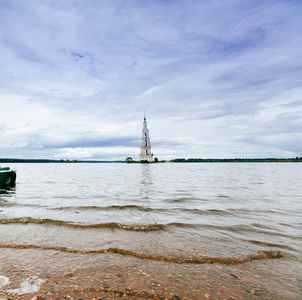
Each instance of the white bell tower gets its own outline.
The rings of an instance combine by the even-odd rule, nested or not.
[[[146,160],[150,162],[153,162],[153,155],[151,152],[151,147],[149,135],[149,131],[147,127],[147,124],[145,115],[144,113],[144,118],[142,134],[141,145],[141,152],[139,156],[139,160],[142,161],[142,160]]]

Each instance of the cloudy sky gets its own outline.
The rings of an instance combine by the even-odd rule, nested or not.
[[[138,159],[144,110],[146,114],[154,156],[163,159],[181,158],[286,157],[302,156],[302,1],[298,0],[216,0],[210,1],[180,0],[0,0],[0,157],[25,158],[123,160],[128,156]]]

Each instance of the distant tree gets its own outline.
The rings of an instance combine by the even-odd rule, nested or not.
[[[132,157],[127,157],[125,160],[126,163],[133,163],[133,161]]]
[[[149,163],[149,161],[147,160],[141,160],[140,163]]]
[[[158,163],[158,158],[156,156],[154,159],[155,164],[156,163]]]

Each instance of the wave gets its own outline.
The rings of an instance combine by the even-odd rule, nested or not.
[[[185,223],[176,222],[163,224],[155,223],[151,224],[129,223],[115,223],[117,222],[99,223],[96,224],[92,223],[77,223],[70,221],[57,220],[45,218],[46,219],[39,219],[28,217],[24,217],[20,218],[6,218],[0,219],[0,225],[19,224],[29,224],[48,225],[66,227],[78,229],[102,229],[121,230],[142,232],[161,231],[176,228],[200,230],[209,230],[215,232],[219,232],[239,234],[247,234],[252,233],[285,237],[289,237],[296,240],[301,240],[300,236],[287,235],[276,231],[272,231],[271,228],[264,226],[256,226],[259,224],[239,224],[226,226],[207,224]]]
[[[152,209],[152,208],[134,205],[120,205],[122,206],[117,205],[114,205],[110,206],[70,206],[62,207],[50,208],[48,209],[55,210],[80,210],[94,210],[99,211],[118,210],[136,210],[144,212],[150,212],[148,211],[158,210],[156,209]]]
[[[49,208],[52,210],[94,210],[98,211],[123,210],[135,210],[143,212],[156,212],[163,213],[184,212],[196,214],[201,215],[225,215],[234,214],[224,210],[211,209],[205,210],[198,209],[180,208],[169,209],[167,208],[154,208],[135,205],[113,205],[111,206],[103,206],[105,207],[99,206],[70,206],[54,208]]]
[[[201,200],[201,199],[193,197],[181,197],[179,198],[169,198],[164,200],[164,202],[171,203],[183,203],[191,201],[200,200]]]
[[[127,224],[111,222],[109,223],[87,224],[79,223],[75,223],[67,221],[58,220],[50,219],[39,219],[28,217],[24,217],[20,218],[6,218],[0,219],[0,225],[17,224],[28,224],[49,225],[67,227],[71,228],[90,229],[117,229],[133,231],[153,231],[164,230],[175,227],[180,228],[189,228],[196,229],[200,228],[211,229],[218,229],[229,230],[225,227],[222,227],[214,225],[202,224],[176,223],[178,222],[163,224]]]
[[[254,240],[247,240],[249,243],[260,246],[272,247],[276,248],[275,247],[288,250],[292,250],[294,251],[295,249],[289,246],[285,245],[277,244],[273,243],[265,242]]]
[[[3,199],[0,199],[0,208],[13,207],[21,208],[23,207],[27,207],[46,210],[61,211],[79,212],[81,211],[100,212],[104,211],[109,212],[121,211],[122,212],[136,212],[151,213],[160,214],[179,215],[186,214],[200,216],[238,216],[249,215],[253,216],[256,214],[272,214],[270,215],[279,214],[281,213],[271,210],[258,210],[240,209],[242,208],[234,209],[235,208],[227,209],[212,209],[186,208],[178,207],[174,208],[156,207],[151,207],[140,205],[131,204],[127,205],[122,205],[100,206],[95,205],[87,206],[68,206],[52,207],[48,205],[27,203],[19,203],[9,202]],[[246,226],[254,229],[257,227],[260,229],[269,229],[269,227],[264,225],[260,223],[255,223]],[[224,227],[226,229],[232,231],[237,231],[237,228],[235,224],[232,228]],[[280,223],[280,225],[287,226],[291,226],[290,224]],[[302,225],[300,222],[296,225]],[[241,230],[244,228],[240,228]]]
[[[16,206],[21,207],[44,208],[43,209],[59,211],[86,211],[84,210],[91,211],[125,211],[129,210],[132,211],[162,213],[183,213],[183,212],[191,214],[202,215],[234,215],[235,213],[227,210],[211,209],[206,210],[195,208],[192,209],[188,208],[155,208],[136,205],[122,205],[100,206],[69,206],[53,207],[49,207],[45,205],[29,204],[20,204],[9,202],[3,202],[2,204],[0,200],[0,207],[12,207]]]
[[[241,230],[248,230],[248,226],[246,225],[223,226],[206,224],[197,224],[181,223],[177,222],[162,224],[127,224],[111,222],[109,223],[87,224],[79,223],[75,223],[61,220],[47,219],[39,219],[28,217],[23,217],[21,218],[6,218],[0,219],[0,224],[6,225],[11,224],[28,224],[49,225],[67,227],[71,228],[90,229],[117,229],[133,231],[153,231],[166,230],[169,228],[180,228],[189,229],[187,228],[196,229],[202,229],[218,230],[238,232]]]
[[[1,218],[0,223],[4,225],[11,224],[36,224],[45,225],[50,224],[48,225],[62,226],[74,228],[89,229],[105,228],[112,229],[119,229],[133,231],[150,231],[163,230],[165,227],[165,225],[159,224],[125,224],[117,223],[111,222],[113,223],[90,224],[80,224],[67,222],[65,221],[49,219],[36,219],[28,217],[24,218],[2,219]]]
[[[40,208],[48,210],[63,211],[129,211],[134,211],[150,213],[166,213],[170,214],[177,213],[186,213],[195,215],[208,216],[236,216],[246,214],[246,215],[265,214],[279,214],[281,213],[273,210],[253,210],[237,208],[238,209],[231,208],[223,210],[224,209],[210,209],[188,208],[183,208],[179,207],[175,208],[149,207],[138,205],[133,204],[127,205],[122,205],[100,206],[95,205],[87,206],[68,206],[52,207],[47,205],[31,204],[27,203],[25,204],[10,202],[0,198],[0,207],[25,207]],[[178,198],[170,201],[182,202],[184,198]],[[256,223],[251,226],[255,227],[259,227],[264,226]],[[283,224],[289,226],[288,224]]]
[[[119,248],[112,248],[96,250],[76,250],[64,247],[51,247],[32,245],[23,245],[9,244],[11,245],[0,244],[0,248],[21,249],[51,250],[71,253],[78,254],[97,254],[112,253],[144,259],[151,260],[162,261],[181,264],[185,263],[192,264],[203,264],[207,263],[211,264],[215,263],[220,264],[242,264],[247,262],[256,260],[275,259],[285,257],[280,251],[267,250],[269,251],[262,250],[257,252],[257,253],[240,258],[233,258],[217,257],[203,256],[191,258],[178,257],[143,254]]]

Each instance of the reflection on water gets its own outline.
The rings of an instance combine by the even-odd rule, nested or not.
[[[153,180],[152,175],[152,166],[146,163],[147,164],[142,164],[138,165],[141,167],[140,187],[140,194],[142,195],[142,199],[148,199],[148,195],[150,195],[152,191]]]
[[[3,195],[9,196],[13,196],[16,192],[16,187],[4,187],[0,188],[0,198]]]
[[[163,229],[163,225],[157,225],[156,222],[152,216],[150,212],[151,205],[153,188],[152,165],[145,163],[147,164],[140,164],[139,166],[141,169],[141,174],[139,190],[140,190],[141,204],[134,209],[135,212],[141,216],[140,224],[142,227],[142,224],[149,224],[146,226],[152,226],[150,227],[158,230],[159,229]]]
[[[0,208],[3,203],[6,203],[10,201],[10,198],[15,196],[16,191],[16,187],[3,187],[5,188],[0,188]]]

